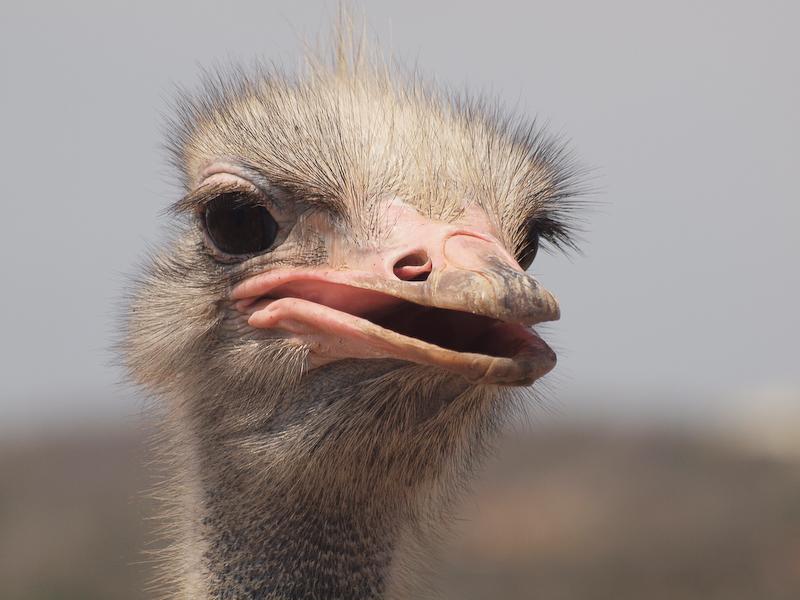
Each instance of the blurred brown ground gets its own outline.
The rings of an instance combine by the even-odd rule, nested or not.
[[[577,428],[565,430],[546,429],[512,437],[489,463],[474,493],[461,508],[456,534],[447,547],[441,577],[446,599],[653,600],[797,600],[800,596],[800,459],[762,454],[728,442],[666,430]],[[2,600],[75,600],[148,598],[143,589],[151,568],[140,553],[150,535],[153,505],[140,493],[152,484],[141,428],[108,427],[0,441],[0,593]]]

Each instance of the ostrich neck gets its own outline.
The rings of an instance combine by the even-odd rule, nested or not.
[[[184,565],[186,597],[261,599],[376,599],[419,596],[408,592],[420,577],[419,570],[428,567],[415,557],[430,556],[453,495],[482,449],[484,438],[494,430],[496,395],[445,375],[426,379],[421,386],[416,378],[363,379],[344,391],[331,383],[334,373],[326,372],[319,383],[329,396],[308,385],[302,393],[283,400],[285,408],[246,437],[219,434],[220,415],[206,417],[183,446],[193,448],[182,510],[187,554]],[[415,572],[415,583],[397,574]]]
[[[322,511],[316,506],[289,501],[278,493],[261,496],[261,491],[241,489],[235,482],[226,482],[218,489],[208,490],[202,524],[205,540],[205,567],[208,571],[208,598],[317,598],[322,599],[345,598],[362,599],[383,598],[388,571],[394,550],[393,528],[387,524],[388,514],[379,519],[357,508],[343,506],[337,511]],[[236,497],[247,499],[237,504]]]

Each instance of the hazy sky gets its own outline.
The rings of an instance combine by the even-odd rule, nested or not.
[[[445,83],[494,94],[517,110],[550,123],[551,129],[568,137],[583,163],[595,169],[596,206],[588,213],[583,257],[541,256],[533,271],[562,301],[562,321],[546,330],[561,358],[552,386],[565,391],[592,389],[636,394],[642,390],[681,390],[702,395],[739,394],[768,387],[800,388],[799,242],[800,76],[799,2],[445,2],[368,3],[366,11],[372,35],[404,61]],[[36,4],[4,1],[0,11],[0,155],[5,189],[2,195],[2,257],[0,414],[11,418],[70,413],[120,404],[119,376],[109,352],[122,288],[147,244],[160,239],[160,212],[178,194],[161,148],[163,119],[176,85],[193,86],[201,66],[261,56],[290,67],[296,63],[302,40],[325,30],[336,5],[331,2],[80,2]]]

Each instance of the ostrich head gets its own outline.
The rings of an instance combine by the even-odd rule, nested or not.
[[[342,590],[383,590],[399,542],[436,519],[492,432],[520,399],[517,391],[553,369],[556,356],[531,327],[560,317],[556,299],[527,272],[541,242],[569,246],[574,167],[561,146],[531,125],[504,115],[488,104],[441,92],[362,60],[340,60],[333,65],[313,64],[303,77],[289,78],[267,70],[210,80],[202,94],[183,102],[169,143],[186,192],[169,213],[175,232],[171,243],[154,255],[132,297],[125,352],[134,378],[164,400],[172,449],[180,464],[182,545],[201,548],[176,568],[201,591],[235,589],[244,596],[241,572],[252,590],[277,589],[291,579],[288,567],[332,591],[339,584],[318,574],[338,569],[350,574]],[[329,549],[334,537],[350,548],[368,548],[372,561],[342,553],[351,562],[320,565],[322,539]],[[269,583],[254,575],[269,565]],[[296,556],[312,557],[300,567],[291,560]]]

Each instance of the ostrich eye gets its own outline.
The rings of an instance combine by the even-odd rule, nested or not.
[[[538,251],[540,238],[539,232],[537,227],[532,225],[528,227],[528,229],[525,241],[520,252],[519,264],[523,269],[527,270],[534,260]]]
[[[260,204],[254,202],[244,194],[232,192],[219,195],[208,203],[204,212],[204,224],[209,237],[218,250],[230,255],[244,255],[255,254],[268,250],[275,240],[278,230],[278,224],[266,208]]]

